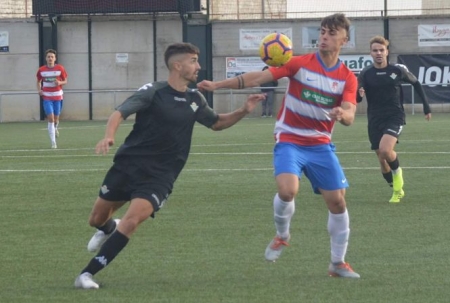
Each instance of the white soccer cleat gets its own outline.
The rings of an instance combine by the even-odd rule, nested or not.
[[[76,278],[74,285],[76,288],[89,289],[97,289],[99,288],[99,284],[96,283],[93,279],[92,274],[86,272],[84,273],[83,273]]]
[[[51,148],[53,149],[57,149],[57,145],[55,141],[53,144],[52,142]]]
[[[289,246],[288,242],[290,238],[290,236],[286,239],[282,239],[281,237],[277,236],[276,237],[272,239],[272,240],[267,247],[265,251],[265,257],[267,261],[275,262],[280,256],[282,252],[285,247]]]
[[[116,227],[110,234],[106,235],[103,231],[99,230],[97,230],[97,231],[90,240],[87,246],[87,250],[90,252],[95,252],[99,250],[100,248],[111,235],[117,228],[118,225],[120,221],[120,219],[116,219],[114,220],[116,223]]]

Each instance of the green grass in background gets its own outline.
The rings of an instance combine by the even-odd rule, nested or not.
[[[97,291],[76,290],[73,286],[74,279],[93,255],[86,251],[86,245],[94,231],[87,223],[88,216],[104,176],[111,163],[115,148],[108,156],[96,156],[93,151],[96,142],[103,137],[105,122],[62,122],[57,150],[51,150],[45,122],[0,124],[1,249],[0,302],[206,302],[438,302],[448,302],[450,279],[448,275],[449,246],[448,217],[450,119],[448,115],[434,114],[432,122],[426,122],[422,115],[409,116],[397,149],[404,172],[406,197],[398,204],[388,204],[391,192],[380,173],[376,157],[369,147],[366,132],[366,118],[359,115],[352,127],[336,126],[334,138],[338,154],[351,186],[346,193],[351,222],[351,235],[347,259],[361,276],[360,280],[335,279],[327,276],[329,257],[329,239],[326,228],[327,210],[320,196],[313,195],[308,180],[302,179],[300,192],[296,199],[296,213],[291,225],[291,244],[275,264],[264,261],[264,249],[274,235],[272,200],[276,190],[272,174],[273,119],[245,119],[231,129],[215,132],[196,125],[190,160],[176,183],[173,194],[154,220],[149,220],[142,225],[123,252],[103,271],[95,276],[103,288]],[[119,129],[116,148],[132,128],[128,122]]]

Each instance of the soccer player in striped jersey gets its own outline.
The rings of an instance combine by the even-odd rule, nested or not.
[[[290,80],[281,108],[278,113],[274,131],[275,141],[273,166],[278,191],[273,200],[276,235],[266,248],[265,257],[268,261],[276,261],[280,256],[284,247],[289,246],[290,234],[290,224],[295,208],[294,199],[298,192],[301,178],[303,173],[311,182],[314,192],[323,196],[329,211],[327,228],[331,239],[331,261],[328,268],[329,275],[336,277],[356,278],[360,277],[345,260],[350,231],[348,215],[345,198],[345,193],[348,183],[335,152],[335,147],[330,140],[336,120],[346,126],[353,124],[356,110],[357,81],[355,76],[339,59],[340,50],[348,41],[350,22],[344,14],[334,14],[324,18],[321,23],[318,52],[294,57],[282,67],[276,68],[272,67],[265,71],[249,72],[234,78],[216,82],[202,81],[197,85],[201,89],[210,91],[222,88],[240,89],[246,87],[257,87],[264,83],[286,77]]]
[[[37,89],[40,96],[42,97],[44,110],[47,118],[48,126],[48,131],[51,142],[51,148],[57,148],[56,139],[59,135],[58,127],[60,114],[62,107],[63,93],[62,86],[67,84],[67,73],[64,67],[60,64],[56,64],[56,51],[52,49],[48,49],[45,53],[46,59],[46,65],[40,67],[37,72]]]

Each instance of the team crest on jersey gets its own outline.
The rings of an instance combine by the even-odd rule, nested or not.
[[[338,89],[339,84],[337,83],[339,82],[334,81],[333,83],[332,81],[332,85],[331,88],[334,93],[336,93]]]
[[[193,111],[196,112],[198,108],[198,105],[194,102],[192,102],[191,105],[190,105]]]
[[[391,78],[395,80],[397,76],[397,74],[393,73],[390,75]]]

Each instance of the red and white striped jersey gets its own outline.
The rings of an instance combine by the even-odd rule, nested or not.
[[[277,116],[274,133],[277,142],[287,142],[309,146],[330,143],[335,121],[329,117],[329,113],[333,108],[341,105],[342,101],[350,102],[356,105],[357,80],[354,74],[340,61],[333,67],[327,68],[320,58],[318,52],[306,55],[293,57],[286,65],[278,68],[269,68],[275,79],[289,77],[289,84],[283,100],[282,106]]]
[[[42,81],[42,95],[43,99],[53,101],[58,101],[63,99],[63,94],[62,85],[55,85],[55,80],[64,81],[67,77],[67,73],[62,65],[57,64],[53,67],[49,67],[45,65],[39,68],[36,76],[37,76],[38,81]]]

